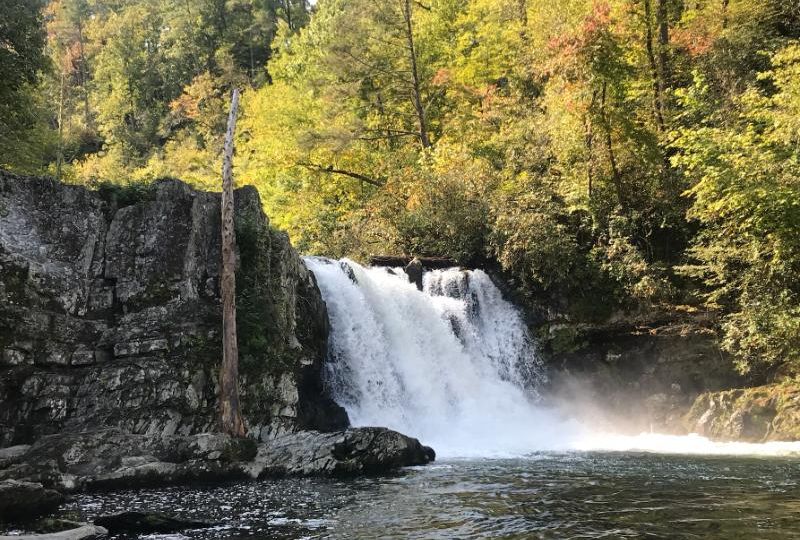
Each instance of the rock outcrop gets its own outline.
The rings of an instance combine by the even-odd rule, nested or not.
[[[156,437],[126,433],[116,428],[76,433],[65,433],[44,437],[32,446],[19,462],[0,471],[0,505],[3,485],[16,486],[24,484],[8,479],[24,479],[26,488],[36,488],[42,497],[46,489],[66,492],[168,485],[225,480],[291,476],[347,476],[388,472],[404,466],[427,464],[436,458],[433,450],[420,444],[418,440],[384,428],[353,428],[343,431],[327,433],[306,431],[275,436],[266,442],[259,443],[252,439],[233,439],[220,433],[208,433],[186,436]]]
[[[218,288],[220,250],[219,195],[197,191],[180,182],[167,180],[145,187],[90,190],[45,179],[19,177],[0,171],[0,446],[31,443],[42,435],[114,426],[131,433],[164,436],[194,434],[213,430],[216,419],[217,372],[220,356],[220,302]],[[304,429],[339,430],[348,424],[345,412],[324,394],[320,375],[325,355],[328,323],[325,307],[314,280],[284,234],[270,229],[255,189],[245,188],[236,191],[236,215],[241,267],[237,270],[243,413],[250,433],[262,437]]]
[[[337,433],[302,432],[281,437],[265,445],[261,445],[250,469],[251,476],[258,477],[323,475],[328,476],[345,476],[380,473],[410,465],[423,465],[435,460],[435,452],[429,447],[421,445],[418,440],[385,428],[357,428]]]
[[[19,481],[11,479],[0,481],[0,518],[6,518],[13,517],[19,519],[44,513],[56,509],[65,498],[62,494],[54,490],[46,488],[40,483]]]
[[[713,329],[699,321],[686,320],[659,325],[631,327],[584,329],[579,336],[569,335],[569,342],[579,344],[568,349],[551,353],[548,359],[550,385],[547,395],[579,418],[590,418],[597,425],[636,433],[653,430],[659,432],[686,433],[685,415],[699,395],[745,385],[745,379],[735,371],[731,358],[720,349],[718,339]]]
[[[687,430],[716,440],[757,442],[780,441],[800,441],[800,384],[787,382],[757,387],[705,393],[699,396],[683,420]]]

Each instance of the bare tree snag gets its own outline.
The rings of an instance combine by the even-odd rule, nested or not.
[[[221,290],[223,309],[223,356],[220,374],[220,416],[221,430],[231,436],[242,437],[246,434],[240,408],[238,381],[238,352],[235,295],[236,291],[235,274],[236,256],[235,252],[234,203],[232,164],[234,145],[234,134],[237,116],[239,99],[239,90],[234,88],[231,104],[224,145],[223,168],[222,172],[223,186],[221,203],[222,255]]]

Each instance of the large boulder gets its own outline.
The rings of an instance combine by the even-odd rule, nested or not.
[[[405,466],[423,465],[435,460],[435,452],[430,448],[422,445],[418,440],[385,428],[354,428],[340,433],[301,432],[277,438],[259,447],[259,451],[250,469],[251,475],[257,477],[295,475],[315,475],[342,476],[383,473]]]
[[[144,187],[88,189],[41,178],[19,177],[0,170],[0,447],[31,443],[44,435],[109,426],[133,433],[167,437],[212,431],[216,423],[221,316],[219,289],[220,233],[220,195],[195,190],[178,181],[166,180]],[[249,432],[260,438],[302,429],[339,430],[348,426],[347,415],[324,392],[321,376],[327,345],[328,323],[326,309],[313,276],[291,246],[286,235],[271,229],[254,188],[241,188],[235,194],[238,246],[237,293],[243,413]]]
[[[256,456],[256,442],[251,439],[234,439],[219,433],[206,433],[183,436],[156,437],[125,432],[116,428],[99,430],[45,436],[31,446],[23,461],[0,471],[0,478],[25,478],[62,491],[72,491],[103,488],[121,488],[184,483],[199,481],[224,480],[248,477],[239,464]]]
[[[58,492],[44,487],[41,483],[25,482],[7,479],[0,482],[0,522],[34,517],[55,510],[65,498]]]

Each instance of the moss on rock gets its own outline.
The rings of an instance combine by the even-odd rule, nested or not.
[[[699,433],[717,440],[731,440],[757,442],[776,441],[793,441],[800,440],[800,381],[795,380],[772,385],[710,393],[706,393],[698,397],[691,409],[683,419],[688,431]]]

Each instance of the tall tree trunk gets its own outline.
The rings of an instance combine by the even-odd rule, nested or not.
[[[589,113],[585,115],[584,121],[585,129],[585,142],[587,154],[587,164],[588,198],[590,202],[594,194],[594,129],[592,115],[595,109],[597,98],[597,89],[592,93],[592,99],[589,106]]]
[[[521,24],[522,28],[520,32],[520,37],[523,43],[527,43],[528,39],[527,31],[529,23],[527,9],[528,11],[527,0],[518,0],[517,6]]]
[[[430,139],[428,134],[424,108],[421,95],[421,87],[419,78],[416,53],[413,35],[412,13],[410,0],[403,0],[403,13],[411,71],[412,81],[412,100],[418,120],[419,128],[419,135],[422,146],[425,148],[431,147]]]
[[[293,22],[292,17],[292,11],[291,0],[284,0],[284,6],[286,17],[287,24],[290,30],[294,30]]]
[[[220,373],[220,423],[223,432],[236,437],[243,437],[245,433],[240,407],[238,381],[238,354],[235,295],[236,290],[235,275],[235,261],[234,197],[233,190],[232,163],[234,144],[234,134],[237,116],[239,99],[239,90],[234,88],[231,104],[224,146],[223,167],[223,186],[221,206],[222,224],[222,257],[221,290],[223,306],[223,358]]]
[[[601,117],[604,125],[605,137],[605,143],[611,169],[613,182],[619,203],[624,207],[625,203],[624,190],[623,192],[621,177],[613,146],[611,122],[607,110],[607,83],[603,82],[601,93]]]
[[[722,26],[723,30],[727,29],[728,23],[728,12],[729,0],[722,0]]]
[[[651,0],[644,0],[645,16],[646,42],[646,47],[647,55],[653,81],[653,109],[657,127],[659,131],[664,131],[663,96],[663,84],[656,58],[654,49],[652,23],[652,17]]]
[[[382,120],[385,124],[386,139],[388,147],[391,150],[395,148],[395,142],[388,116],[386,113],[382,97],[380,91],[376,91],[376,103],[380,116]]]
[[[669,27],[668,0],[658,0],[657,19],[659,34],[659,61],[661,73],[662,86],[666,89],[670,87],[671,75],[671,71],[669,55]]]
[[[82,24],[81,18],[79,17],[77,23],[80,60],[80,74],[84,108],[84,117],[86,128],[94,129],[89,102],[88,79],[89,79],[87,71],[86,60],[84,49],[84,42]]]
[[[65,91],[65,66],[62,64],[61,69],[59,91],[59,101],[57,121],[58,121],[58,150],[56,168],[56,178],[60,180],[62,176],[62,170],[64,159],[63,126]],[[65,63],[64,58],[61,63]]]

